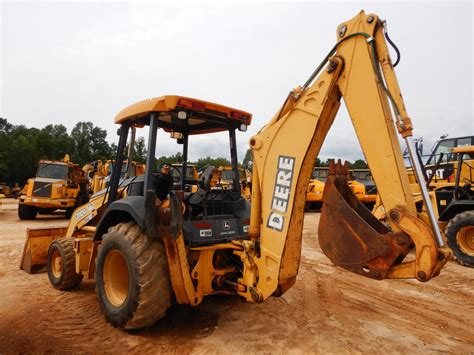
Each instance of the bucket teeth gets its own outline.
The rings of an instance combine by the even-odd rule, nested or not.
[[[342,164],[341,159],[338,159],[336,164],[334,159],[330,159],[329,162],[329,175],[332,176],[344,176],[348,178],[349,174],[349,169],[348,162],[344,160],[344,164]]]

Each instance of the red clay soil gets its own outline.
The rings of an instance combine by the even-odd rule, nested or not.
[[[18,269],[27,227],[66,226],[67,222],[62,215],[40,216],[36,221],[18,221],[16,200],[5,199],[0,209],[0,353],[62,352],[151,353],[161,352],[206,354],[211,353],[407,353],[443,352],[468,353],[474,351],[474,269],[461,266],[452,261],[443,269],[441,275],[427,283],[395,280],[374,281],[332,266],[319,247],[316,235],[319,213],[306,213],[302,263],[296,285],[280,298],[272,298],[260,304],[249,304],[236,297],[208,297],[199,307],[174,306],[168,311],[167,316],[152,327],[140,331],[126,332],[116,329],[106,322],[101,313],[95,294],[93,281],[83,282],[77,290],[64,292],[50,286],[46,273],[30,275]]]

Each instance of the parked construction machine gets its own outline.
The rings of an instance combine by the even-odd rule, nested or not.
[[[213,174],[211,178],[211,188],[225,190],[232,189],[235,177],[237,176],[240,184],[241,192],[242,196],[247,199],[250,199],[251,195],[251,185],[247,175],[251,174],[243,168],[239,166],[237,172],[232,169],[234,168],[230,165],[223,165],[214,170]]]
[[[373,180],[369,169],[351,169],[349,172],[350,175],[349,184],[354,193],[358,198],[368,209],[372,210],[376,202],[377,194],[377,188]]]
[[[4,193],[3,195],[3,189],[0,185],[0,207],[2,204],[2,199],[4,199],[6,197]]]
[[[417,142],[417,157],[420,164],[424,163],[423,170],[435,214],[441,227],[445,232],[446,239],[458,262],[465,266],[474,267],[474,191],[473,187],[474,155],[474,136],[469,136],[450,138],[443,137],[434,144],[431,154],[427,157],[422,155],[421,140]],[[419,186],[410,163],[408,171],[412,191],[419,211],[426,212],[421,196]],[[378,209],[374,215],[384,218]]]
[[[314,167],[308,184],[307,193],[306,198],[305,211],[308,211],[312,209],[320,210],[322,206],[323,202],[323,197],[324,185],[326,180],[329,175],[329,167]]]
[[[186,193],[183,176],[177,190],[163,172],[153,171],[156,149],[157,130],[162,129],[183,144],[183,172],[187,163],[188,139],[198,134],[228,132],[232,165],[237,171],[236,130],[245,131],[251,122],[251,113],[202,100],[178,96],[163,96],[139,102],[124,109],[114,119],[121,126],[116,166],[123,165],[123,152],[130,128],[148,126],[149,133],[145,174],[120,182],[119,169],[114,169],[108,190],[74,211],[67,231],[53,229],[29,231],[23,262],[38,254],[31,248],[36,238],[51,238],[47,259],[48,276],[53,286],[59,289],[77,287],[83,278],[95,279],[97,296],[106,319],[117,327],[131,329],[149,326],[165,315],[172,302],[198,306],[206,295],[221,294],[238,295],[249,302],[259,303],[272,296],[281,296],[295,283],[301,258],[303,220],[307,186],[314,162],[343,98],[389,218],[385,224],[380,223],[359,201],[347,184],[348,172],[342,164],[332,165],[325,186],[318,236],[321,248],[334,264],[369,278],[413,278],[425,282],[436,276],[452,254],[445,244],[433,215],[428,220],[417,214],[396,132],[404,138],[411,152],[415,154],[411,139],[413,126],[407,114],[384,37],[384,23],[375,15],[362,13],[342,24],[337,29],[337,44],[304,84],[291,91],[285,102],[266,126],[249,140],[253,155],[252,198],[250,203],[241,197],[238,176],[234,177],[233,188],[225,194],[213,191],[209,185],[214,167],[208,167],[201,176],[196,193]],[[427,206],[431,206],[421,171],[417,170]],[[170,192],[163,199],[157,198],[156,193],[168,187]],[[414,248],[411,260],[405,256]]]
[[[193,164],[187,164],[186,169],[186,173],[183,177],[183,168],[182,164],[173,163],[171,173],[175,180],[181,181],[182,176],[185,181],[185,185],[184,192],[195,192],[199,189],[197,185],[199,178],[197,166]]]
[[[26,185],[23,189],[19,198],[18,216],[22,220],[31,220],[36,218],[37,214],[49,214],[59,209],[65,210],[65,217],[69,218],[75,208],[88,201],[89,197],[87,191],[87,179],[84,173],[77,164],[71,162],[68,154],[61,161],[52,160],[41,160],[39,163],[36,177],[29,179]]]
[[[92,195],[108,187],[114,166],[114,160],[105,160],[103,163],[101,159],[87,164],[82,168],[89,180],[88,186],[89,194]],[[124,161],[121,172],[121,178],[137,176],[144,174],[145,168],[144,164],[132,161],[129,167],[128,160]]]
[[[9,184],[5,183],[0,183],[0,192],[7,198],[16,198],[21,194],[21,190],[22,190],[19,184],[17,183],[16,182],[13,186]]]
[[[452,249],[457,261],[464,266],[474,267],[474,191],[473,187],[474,177],[474,145],[452,148],[449,153],[455,155],[457,159],[454,163],[453,169],[455,173],[454,182],[454,186],[447,186],[435,190],[432,196],[433,204],[441,226],[445,226],[445,233],[448,245]]]
[[[445,184],[450,182],[453,183],[456,172],[454,168],[455,163],[458,159],[458,153],[454,153],[451,149],[458,147],[462,147],[474,145],[474,136],[467,136],[447,138],[448,135],[443,135],[433,146],[429,155],[423,155],[423,138],[419,138],[415,143],[417,150],[417,156],[420,164],[424,166],[424,175],[428,185],[433,189],[437,189],[445,186]],[[416,184],[417,182],[411,161],[407,156],[406,158],[408,161],[408,172],[410,183]]]
[[[348,185],[352,190],[358,199],[370,210],[374,207],[377,196],[377,190],[369,169],[351,169],[349,172],[349,176]],[[329,167],[314,167],[308,186],[307,191],[305,208],[306,212],[312,209],[321,210],[323,203],[323,194],[325,183],[329,175]]]

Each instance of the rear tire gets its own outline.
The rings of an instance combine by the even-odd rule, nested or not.
[[[462,265],[470,267],[474,267],[474,211],[465,211],[454,216],[447,225],[445,231],[449,247],[451,248],[458,262]]]
[[[33,220],[36,218],[38,211],[36,207],[22,204],[19,204],[18,209],[18,215],[21,221],[22,220]]]
[[[109,228],[108,233],[103,236],[96,261],[96,293],[106,319],[114,326],[126,329],[137,329],[153,325],[156,321],[165,316],[166,311],[171,305],[171,297],[172,293],[166,253],[163,244],[159,241],[154,241],[133,222],[126,222]]]
[[[76,272],[74,244],[74,239],[69,237],[70,238],[63,238],[55,240],[50,246],[48,252],[47,270],[49,279],[51,283],[56,289],[63,290],[73,288],[79,285],[83,279],[83,275],[77,274]]]

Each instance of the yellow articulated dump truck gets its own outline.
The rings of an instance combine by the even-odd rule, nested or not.
[[[308,186],[306,198],[305,210],[308,211],[312,209],[320,210],[322,206],[324,185],[326,180],[329,175],[329,167],[314,167]]]
[[[375,279],[416,279],[424,283],[437,275],[451,256],[436,222],[427,221],[417,213],[399,143],[397,131],[415,154],[412,138],[413,123],[408,117],[388,51],[383,22],[374,14],[361,13],[342,24],[336,30],[337,43],[306,82],[292,91],[273,117],[249,142],[253,154],[252,197],[250,202],[242,197],[237,176],[233,178],[233,188],[224,192],[211,189],[210,182],[215,167],[207,167],[199,179],[197,192],[184,192],[185,180],[181,175],[181,184],[173,184],[166,168],[159,172],[153,170],[157,148],[157,133],[159,128],[183,142],[183,161],[187,162],[187,144],[194,136],[228,132],[231,163],[237,169],[236,131],[246,131],[252,117],[248,112],[219,104],[182,96],[161,96],[131,104],[116,115],[115,123],[121,126],[115,167],[108,190],[75,210],[66,231],[58,229],[30,230],[23,261],[45,263],[52,286],[61,290],[77,287],[83,279],[95,279],[97,298],[105,318],[117,328],[134,329],[150,326],[163,317],[173,302],[197,307],[207,295],[233,295],[254,304],[283,295],[295,284],[301,259],[303,223],[308,183],[318,154],[343,98],[387,213],[386,224],[379,222],[359,200],[348,185],[348,169],[339,162],[331,165],[325,185],[318,234],[320,247],[334,264],[365,277]],[[121,182],[119,173],[130,128],[149,127],[145,174]],[[35,238],[50,238],[50,247],[39,251],[29,248]],[[422,173],[418,171],[421,188],[425,187]],[[405,260],[406,255],[414,249],[413,259]],[[46,254],[44,259],[30,260],[30,256],[40,256]],[[431,206],[428,194],[424,203]]]
[[[350,169],[350,178],[349,185],[355,194],[358,198],[368,209],[372,210],[375,204],[377,196],[377,189],[375,184],[373,180],[369,169]]]
[[[69,157],[67,154],[64,159],[60,161],[48,160],[41,160],[39,163],[37,173],[34,178],[29,179],[19,198],[18,216],[22,220],[31,220],[36,218],[37,214],[48,214],[60,209],[65,210],[66,218],[70,218],[73,210],[77,207],[88,201],[89,197],[87,190],[87,179],[83,171],[75,164],[69,161]]]

